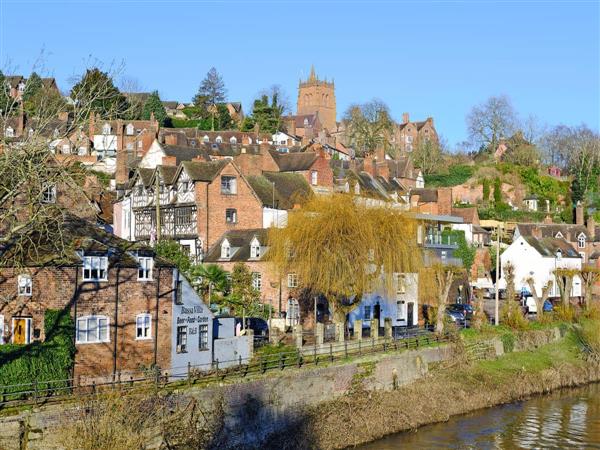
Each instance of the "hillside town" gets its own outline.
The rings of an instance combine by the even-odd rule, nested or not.
[[[227,99],[223,77],[212,67],[191,101],[162,100],[157,92],[121,92],[111,73],[92,66],[67,90],[33,72],[28,74],[0,73],[0,202],[0,354],[2,359],[0,405],[30,398],[14,387],[20,382],[35,383],[46,383],[46,396],[58,395],[50,385],[61,380],[60,389],[109,386],[152,380],[158,385],[246,371],[255,363],[262,373],[272,369],[264,355],[279,351],[275,365],[282,370],[291,354],[298,368],[311,356],[314,364],[371,348],[447,341],[457,331],[499,326],[521,328],[592,307],[600,294],[600,150],[598,133],[583,127],[534,131],[518,120],[507,97],[493,97],[476,106],[466,120],[476,147],[451,150],[431,117],[414,117],[405,111],[397,122],[384,102],[374,100],[337,111],[336,84],[311,69],[298,83],[295,109],[276,85],[249,105]],[[479,124],[500,114],[505,123]],[[31,372],[37,363],[46,368]]]

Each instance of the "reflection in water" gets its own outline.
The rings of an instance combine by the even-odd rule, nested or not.
[[[583,449],[600,448],[600,383],[580,388],[562,391],[516,404],[505,405],[453,418],[447,422],[423,427],[414,432],[399,433],[361,447],[360,450],[423,449],[537,449],[542,448],[563,449],[578,448]]]

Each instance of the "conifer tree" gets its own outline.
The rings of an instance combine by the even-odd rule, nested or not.
[[[167,114],[164,106],[159,96],[158,91],[153,91],[147,99],[143,107],[142,118],[149,121],[153,112],[155,118],[161,126],[164,125],[167,118]]]

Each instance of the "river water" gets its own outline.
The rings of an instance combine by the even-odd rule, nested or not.
[[[580,388],[564,390],[522,402],[500,406],[452,418],[448,422],[424,426],[413,432],[405,432],[392,435],[375,442],[359,447],[362,450],[417,449],[421,450],[434,449],[600,449],[600,384],[594,384]]]

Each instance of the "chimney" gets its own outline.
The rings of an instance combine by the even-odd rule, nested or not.
[[[592,241],[596,240],[595,239],[595,232],[596,224],[594,219],[592,215],[591,214],[588,218],[587,223],[588,239]]]
[[[408,112],[404,112],[402,115],[402,123],[404,124],[409,123],[409,114]]]
[[[434,125],[434,119],[431,117],[429,117],[426,119],[427,123],[428,121],[433,128]]]
[[[440,188],[437,190],[438,198],[438,213],[441,215],[451,215],[452,211],[452,190],[451,186],[446,188]]]
[[[19,112],[16,132],[16,136],[22,136],[23,134],[25,118],[25,115],[23,106],[23,102],[20,102],[19,107]]]
[[[576,206],[576,210],[575,215],[576,225],[584,225],[584,210],[583,206],[580,201],[578,201]]]
[[[177,161],[175,156],[163,156],[162,159],[162,165],[165,166],[175,166],[177,165]]]
[[[122,185],[128,182],[129,178],[128,159],[128,152],[121,147],[117,149],[116,160],[116,166],[115,181],[117,185]]]
[[[176,134],[166,134],[164,138],[166,146],[167,145],[177,145],[178,141],[177,136]]]
[[[375,169],[376,162],[373,156],[369,154],[369,155],[365,156],[364,161],[364,166],[363,170],[373,176],[377,175],[376,174],[376,167]]]

